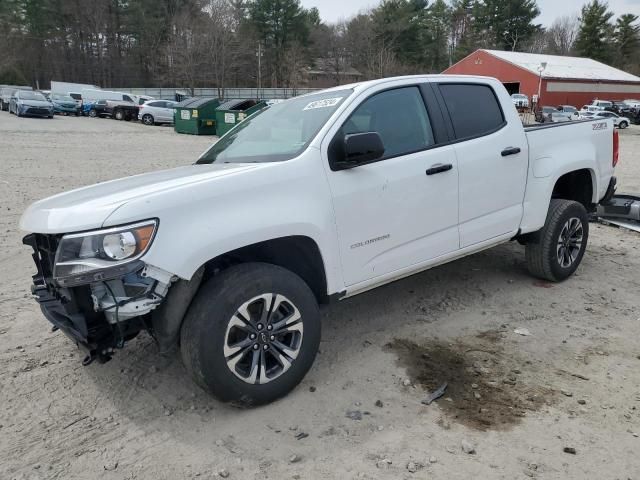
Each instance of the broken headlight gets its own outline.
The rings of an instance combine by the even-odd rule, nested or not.
[[[117,227],[74,234],[63,235],[57,250],[54,269],[54,276],[59,285],[66,286],[102,281],[128,273],[135,266],[136,262],[149,248],[153,240],[157,227],[157,220],[149,220],[143,222]]]

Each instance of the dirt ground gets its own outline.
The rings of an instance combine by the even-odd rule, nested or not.
[[[20,119],[0,111],[0,449],[0,479],[178,479],[227,477],[249,479],[520,479],[640,479],[640,234],[593,223],[588,252],[576,276],[559,285],[533,280],[526,272],[523,247],[514,242],[420,274],[323,309],[323,339],[316,363],[301,385],[284,399],[264,408],[237,410],[210,398],[189,380],[177,354],[160,356],[148,335],[141,335],[105,365],[81,366],[82,354],[61,332],[53,333],[29,293],[32,260],[17,225],[21,213],[31,201],[71,188],[146,171],[191,163],[211,143],[211,138],[175,134],[171,128],[88,118]],[[622,160],[617,172],[622,191],[640,192],[640,126],[621,132]],[[446,395],[428,406],[420,402],[446,381]],[[532,335],[520,336],[513,330],[525,328]]]

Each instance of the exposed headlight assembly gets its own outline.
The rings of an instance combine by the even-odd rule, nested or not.
[[[143,222],[117,227],[74,234],[69,234],[62,237],[57,250],[54,269],[54,278],[62,286],[71,286],[102,281],[118,277],[136,269],[139,265],[138,259],[143,256],[150,247],[157,229],[157,220],[149,220]]]

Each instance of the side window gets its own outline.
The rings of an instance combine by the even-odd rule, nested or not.
[[[440,84],[439,87],[452,121],[455,134],[457,139],[476,137],[491,133],[502,127],[506,123],[498,100],[492,88],[488,85],[476,84]]]
[[[385,149],[384,159],[423,150],[435,143],[429,118],[424,102],[418,87],[406,87],[385,91],[377,94],[364,101],[352,114],[342,127],[339,135],[370,132],[376,132],[381,136]]]
[[[124,100],[122,101],[133,102],[132,98],[130,96],[123,94],[122,99]]]

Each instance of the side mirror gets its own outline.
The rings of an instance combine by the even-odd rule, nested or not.
[[[332,170],[343,170],[353,168],[361,164],[377,160],[381,158],[384,154],[385,150],[382,139],[377,132],[366,132],[362,133],[348,134],[344,137],[343,155],[332,162]]]

